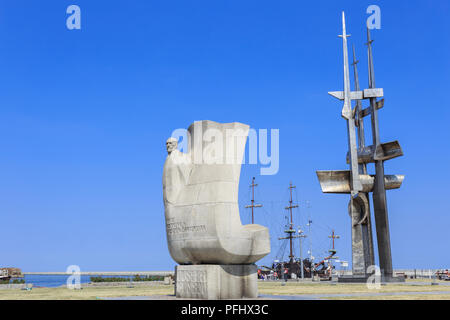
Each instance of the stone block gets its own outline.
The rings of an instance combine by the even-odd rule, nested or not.
[[[257,269],[256,265],[211,265],[205,264],[203,265],[182,265],[176,266],[175,272],[176,276],[175,289],[175,294],[177,298],[190,298],[214,300],[225,299],[257,298],[258,294],[257,285]]]

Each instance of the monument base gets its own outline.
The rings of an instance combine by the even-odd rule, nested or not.
[[[370,276],[371,275],[349,275],[345,276],[339,276],[338,278],[338,282],[341,283],[367,283]],[[401,276],[381,276],[381,278],[380,283],[384,283],[405,282],[405,278]],[[373,280],[369,280],[369,282],[373,282]]]
[[[230,299],[257,298],[258,294],[257,285],[257,269],[256,265],[178,265],[175,269],[175,294],[177,298],[191,298],[215,300],[222,299]]]

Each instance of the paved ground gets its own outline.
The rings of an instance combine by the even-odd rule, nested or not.
[[[450,291],[442,291],[424,292],[418,291],[416,292],[387,292],[381,293],[377,292],[371,293],[354,293],[332,294],[325,294],[303,295],[261,295],[255,300],[323,300],[327,300],[327,298],[342,297],[366,297],[387,296],[420,295],[447,295],[450,297]],[[140,296],[118,297],[107,297],[105,298],[99,297],[99,299],[110,300],[176,300],[176,297],[173,295],[156,295],[154,296]],[[195,299],[182,299],[185,300],[197,300]]]
[[[150,296],[139,296],[117,297],[98,297],[98,299],[107,300],[202,300],[200,299],[178,299],[173,295],[154,295]],[[260,295],[256,300],[279,300],[284,298],[278,298],[278,296]],[[256,299],[245,299],[245,298],[241,300],[254,300]]]
[[[384,296],[388,296],[419,295],[449,295],[450,298],[450,291],[435,291],[433,292],[396,292],[374,293],[358,293],[350,294],[352,293],[336,294],[327,294],[305,295],[284,296],[278,295],[279,296],[271,295],[260,295],[261,298],[277,299],[288,300],[319,300],[317,299],[323,300],[327,298],[340,297],[367,297]]]

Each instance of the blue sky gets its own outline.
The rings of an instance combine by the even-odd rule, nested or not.
[[[381,7],[381,30],[373,30],[376,84],[385,91],[385,106],[380,112],[380,128],[382,141],[400,140],[405,156],[386,162],[386,174],[406,174],[403,188],[387,192],[394,268],[437,268],[450,266],[449,244],[450,206],[448,191],[449,171],[445,166],[450,162],[449,139],[450,40],[448,36],[449,1],[319,1],[304,3],[297,1],[61,1],[19,1],[0,2],[0,192],[1,242],[3,247],[0,265],[19,267],[26,271],[64,271],[68,265],[77,264],[84,270],[171,270],[175,264],[167,250],[162,195],[162,167],[166,156],[164,142],[175,128],[187,128],[194,120],[239,121],[258,129],[280,129],[280,170],[275,176],[259,176],[259,165],[243,165],[240,189],[241,218],[245,224],[251,220],[243,207],[249,200],[248,186],[255,175],[258,183],[257,200],[265,206],[257,212],[256,222],[269,226],[272,232],[272,255],[261,262],[268,263],[279,250],[280,227],[287,202],[289,180],[297,186],[295,196],[301,206],[293,218],[303,229],[309,215],[313,221],[312,231],[313,251],[319,258],[330,246],[328,235],[332,228],[342,237],[336,243],[339,257],[350,261],[350,222],[347,211],[348,195],[322,195],[315,170],[347,169],[345,161],[347,142],[345,121],[340,117],[341,103],[327,95],[327,91],[342,89],[342,68],[341,11],[346,10],[349,45],[354,44],[358,55],[361,87],[367,87],[367,59],[365,41],[366,8],[373,3]],[[66,9],[72,3],[81,7],[82,30],[67,30]]]

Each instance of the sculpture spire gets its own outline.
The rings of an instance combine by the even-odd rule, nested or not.
[[[355,109],[355,123],[358,128],[358,145],[359,149],[364,148],[365,144],[365,139],[364,126],[363,117],[361,116],[362,106],[361,100],[357,99]],[[353,58],[353,63],[352,63],[354,74],[354,81],[355,91],[360,91],[360,87],[358,73],[357,65],[360,61],[356,59],[355,47],[352,44]],[[367,170],[360,170],[360,174],[366,174]],[[364,164],[363,166],[365,169],[366,167]],[[361,169],[361,165],[360,168]]]
[[[342,116],[347,120],[348,140],[350,157],[351,177],[351,194],[354,198],[359,192],[363,190],[361,182],[359,177],[357,151],[356,143],[355,126],[354,116],[351,105],[351,93],[349,73],[348,53],[347,42],[347,38],[345,18],[345,13],[342,11],[342,24],[343,32],[341,36],[343,40],[344,80],[344,90],[343,95],[344,105],[342,111]]]
[[[371,40],[370,31],[369,27],[368,29],[367,27],[367,41],[366,45],[368,46],[368,65],[369,71],[368,69],[369,75],[369,88],[375,88],[375,84],[374,71],[373,61],[372,46],[373,40]]]

